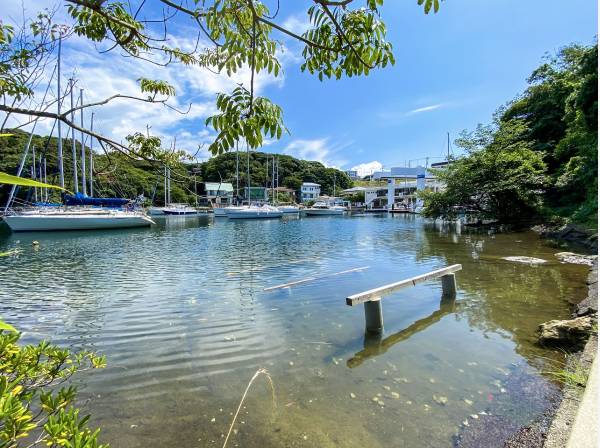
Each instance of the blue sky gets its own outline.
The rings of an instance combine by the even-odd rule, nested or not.
[[[388,27],[388,37],[394,46],[396,65],[372,73],[366,77],[321,82],[314,76],[299,71],[300,45],[278,34],[287,49],[283,59],[285,73],[282,79],[259,76],[259,92],[282,106],[291,135],[264,147],[265,151],[285,153],[347,169],[365,163],[367,171],[382,164],[386,167],[423,162],[425,157],[442,157],[446,150],[446,131],[454,138],[464,129],[472,129],[479,123],[489,122],[494,111],[525,89],[527,76],[540,64],[545,53],[554,53],[561,47],[573,42],[591,44],[597,33],[597,5],[593,0],[445,0],[438,14],[425,15],[415,0],[387,0],[381,14]],[[64,75],[77,77],[88,100],[99,100],[115,93],[134,93],[137,88],[135,80],[140,76],[165,79],[174,85],[179,93],[173,104],[183,108],[191,102],[192,110],[186,117],[157,106],[117,102],[96,111],[96,128],[118,140],[148,124],[168,142],[176,136],[178,145],[194,153],[198,144],[207,143],[214,135],[204,127],[204,119],[213,113],[215,93],[230,89],[234,82],[211,74],[204,69],[174,67],[163,69],[139,61],[124,59],[115,53],[100,55],[89,42],[76,38],[65,43]],[[306,21],[306,9],[311,2],[283,1],[277,21],[301,30]],[[185,47],[194,37],[183,20],[171,32],[171,38]],[[1,18],[18,20],[21,9],[19,0],[8,0]],[[51,0],[26,0],[25,4],[28,14],[57,2]],[[239,73],[234,81],[247,82],[248,72]],[[59,17],[68,23],[63,6]],[[39,130],[49,129],[52,123],[44,123]],[[209,157],[205,150],[201,150],[198,157]]]

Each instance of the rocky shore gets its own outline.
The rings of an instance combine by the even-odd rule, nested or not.
[[[532,229],[543,238],[564,242],[578,246],[592,252],[597,253],[598,251],[598,240],[597,231],[592,229],[588,229],[579,225],[573,224],[568,224],[560,226],[555,226],[547,224],[533,226]]]
[[[583,376],[587,377],[592,366],[598,347],[597,330],[598,296],[598,261],[596,260],[591,267],[587,282],[588,286],[588,293],[586,298],[574,307],[573,319],[562,321],[552,321],[542,324],[539,329],[540,343],[554,346],[571,351],[566,363],[565,370],[573,375],[573,379]],[[506,441],[504,446],[508,448],[562,448],[566,447],[582,396],[585,390],[585,384],[579,384],[576,380],[565,383],[562,392],[562,398],[554,402],[544,414],[529,426],[522,428]]]
[[[487,414],[481,417],[465,431],[461,432],[455,440],[455,448],[466,448],[495,447],[502,448],[562,448],[566,447],[585,386],[572,380],[567,382],[561,387],[557,384],[549,383],[541,389],[537,381],[528,386],[528,377],[516,377],[511,377],[512,385],[505,386],[510,392],[523,394],[523,400],[527,400],[533,407],[536,403],[531,402],[539,399],[547,408],[537,419],[527,426],[519,428],[502,416]],[[540,325],[539,332],[540,344],[558,348],[568,353],[566,364],[560,367],[575,379],[588,374],[597,350],[598,274],[598,261],[596,256],[583,256],[565,252],[556,254],[559,259],[563,258],[569,262],[576,261],[571,257],[581,257],[577,262],[591,265],[588,277],[588,292],[586,298],[574,306],[572,319],[559,321],[550,321]],[[527,390],[535,387],[536,391]]]

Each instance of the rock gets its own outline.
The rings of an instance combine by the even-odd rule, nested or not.
[[[350,398],[354,398],[352,399],[356,398],[356,394],[355,394],[351,392],[350,394]]]
[[[473,405],[473,401],[465,398],[463,401],[468,405]]]
[[[593,262],[599,257],[596,255],[583,255],[570,252],[560,252],[555,254],[555,257],[564,263],[581,264],[591,266],[595,263]]]
[[[532,257],[520,256],[510,256],[506,257],[502,257],[503,260],[514,262],[522,263],[526,264],[535,265],[547,263],[547,261],[542,259]]]
[[[555,346],[576,350],[580,350],[585,344],[593,330],[593,327],[596,320],[593,316],[586,316],[568,320],[554,320],[541,324],[538,329],[540,345]]]
[[[433,400],[437,403],[441,405],[446,405],[448,401],[448,398],[444,396],[441,396],[433,395]]]
[[[392,398],[397,399],[401,398],[400,397],[400,394],[396,392],[391,392],[391,394]]]

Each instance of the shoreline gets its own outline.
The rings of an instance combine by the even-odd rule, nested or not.
[[[508,448],[563,448],[567,446],[572,430],[586,387],[575,385],[564,384],[557,400],[551,403],[547,410],[529,425],[523,427],[505,441],[504,446]],[[598,334],[592,334],[582,350],[568,354],[565,366],[567,370],[572,373],[577,369],[582,370],[589,376],[598,348]],[[588,291],[586,297],[574,306],[572,317],[597,313],[598,305],[598,263],[597,259],[590,268],[587,279]]]

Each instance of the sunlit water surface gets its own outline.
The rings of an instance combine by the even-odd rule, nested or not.
[[[530,232],[490,235],[437,226],[415,217],[321,217],[264,221],[232,221],[204,216],[162,219],[151,229],[97,232],[17,234],[0,236],[0,251],[20,247],[20,256],[0,258],[0,316],[25,332],[25,343],[47,338],[75,349],[91,349],[107,355],[108,368],[83,373],[78,381],[85,410],[93,414],[92,424],[102,426],[101,440],[118,447],[220,447],[249,379],[259,367],[268,369],[275,389],[274,400],[266,377],[259,377],[249,391],[228,446],[259,447],[331,447],[451,446],[475,415],[494,414],[514,428],[532,421],[547,405],[545,393],[553,387],[543,375],[545,359],[553,354],[535,346],[535,331],[540,322],[569,316],[569,301],[583,297],[586,267],[558,263],[555,252]],[[384,299],[385,334],[381,340],[364,339],[364,309],[345,305],[345,296],[459,262],[464,268],[457,275],[458,295],[455,303],[441,301],[441,284],[434,281],[401,291]],[[502,256],[524,255],[549,261],[536,266],[505,261]],[[287,288],[264,291],[270,287],[307,278],[314,280]],[[35,239],[41,243],[37,250],[30,244]]]

